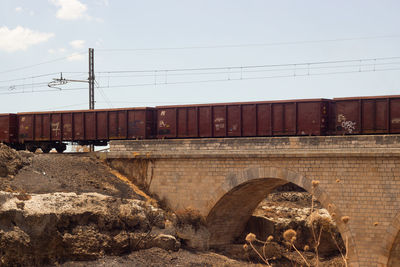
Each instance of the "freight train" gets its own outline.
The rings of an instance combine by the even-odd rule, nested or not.
[[[400,95],[392,96],[362,97],[326,99],[312,99],[232,103],[148,107],[144,108],[134,108],[37,112],[10,114],[0,114],[0,141],[18,150],[25,150],[34,151],[39,147],[45,154],[54,148],[61,154],[66,148],[66,142],[73,142],[82,145],[107,145],[108,141],[115,140],[155,139],[176,138],[218,138],[241,137],[292,136],[363,134],[393,134],[400,133]]]

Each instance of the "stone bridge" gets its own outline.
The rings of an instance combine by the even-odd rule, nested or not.
[[[211,247],[232,242],[243,230],[254,209],[277,186],[291,182],[312,193],[312,180],[320,181],[313,193],[323,206],[331,212],[344,241],[348,243],[348,253],[350,266],[400,266],[400,135],[372,135],[365,136],[292,137],[201,139],[119,141],[111,141],[110,153],[103,153],[102,158],[106,157],[115,166],[147,187],[150,191],[166,201],[170,208],[177,210],[188,208],[197,209],[206,219],[210,234],[209,243]],[[350,220],[346,224],[341,220],[342,216],[349,216]]]

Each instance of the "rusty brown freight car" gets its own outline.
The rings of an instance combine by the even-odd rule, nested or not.
[[[19,142],[25,144],[27,149],[32,151],[40,147],[44,152],[48,152],[52,148],[56,148],[59,152],[63,150],[61,146],[62,142],[76,142],[82,145],[94,144],[97,145],[106,145],[108,140],[117,139],[142,139],[154,137],[154,108],[125,108],[120,109],[88,110],[74,111],[41,112],[39,113],[18,113],[18,134]]]
[[[0,142],[9,144],[13,144],[17,142],[17,115],[15,114],[0,114]]]
[[[176,106],[157,106],[157,138],[184,138],[207,137],[240,137],[306,135],[324,135],[328,129],[328,114],[329,100],[325,99],[308,99],[304,100],[297,100],[275,101],[211,104]]]
[[[400,133],[400,95],[395,95],[393,96],[359,97],[341,98],[334,98],[331,102],[331,117],[330,130],[333,135],[343,134],[359,134]]]

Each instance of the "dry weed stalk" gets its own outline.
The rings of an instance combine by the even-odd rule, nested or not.
[[[294,244],[297,238],[297,232],[292,229],[288,229],[283,233],[283,237],[290,245],[300,256],[303,260],[307,266],[311,266],[310,264],[305,258],[302,254],[296,247]]]
[[[346,236],[346,241],[345,246],[346,254],[344,255],[342,250],[339,245],[332,231],[331,226],[330,218],[326,217],[322,217],[318,215],[318,214],[314,212],[314,208],[315,188],[319,185],[319,181],[313,180],[312,183],[312,191],[311,189],[312,198],[310,218],[311,224],[311,229],[314,241],[314,248],[316,255],[316,266],[319,266],[319,255],[318,246],[319,248],[322,233],[323,229],[329,231],[334,242],[340,253],[346,267],[348,266],[347,259],[348,259],[347,255],[348,251],[348,241]],[[336,207],[332,204],[328,204],[328,209],[333,217],[337,216],[334,211]],[[349,216],[342,216],[341,219],[344,224],[347,224],[350,218]],[[319,231],[318,236],[316,233],[316,227],[319,227]],[[340,183],[341,182],[339,178],[335,182]]]
[[[257,239],[255,234],[251,233],[250,233],[246,236],[245,240],[249,243],[251,247],[261,259],[264,263],[271,267],[272,266],[269,262],[265,254],[265,250],[266,244],[272,241],[273,239],[272,235],[271,237],[270,235],[265,242]],[[263,244],[263,255],[254,247],[253,242],[257,242]],[[246,250],[248,249],[247,244],[245,244],[243,248]]]

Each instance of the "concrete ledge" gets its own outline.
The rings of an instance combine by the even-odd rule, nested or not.
[[[239,157],[265,158],[272,157],[342,157],[346,156],[353,157],[399,157],[400,153],[400,135],[356,135],[354,136],[344,136],[280,137],[234,138],[215,138],[193,139],[164,139],[142,140],[119,140],[110,142],[110,151],[106,157],[111,158],[181,158],[226,157],[230,158]]]
[[[345,151],[341,150],[335,151],[330,150],[308,151],[297,151],[262,152],[256,153],[253,151],[239,151],[221,152],[217,153],[214,151],[199,153],[193,153],[189,151],[184,153],[141,152],[117,152],[97,153],[98,157],[103,159],[124,158],[153,159],[178,158],[256,158],[292,158],[315,157],[331,157],[329,158],[351,157],[366,158],[364,157],[400,158],[400,149],[379,149],[372,151],[371,150],[365,151]]]

